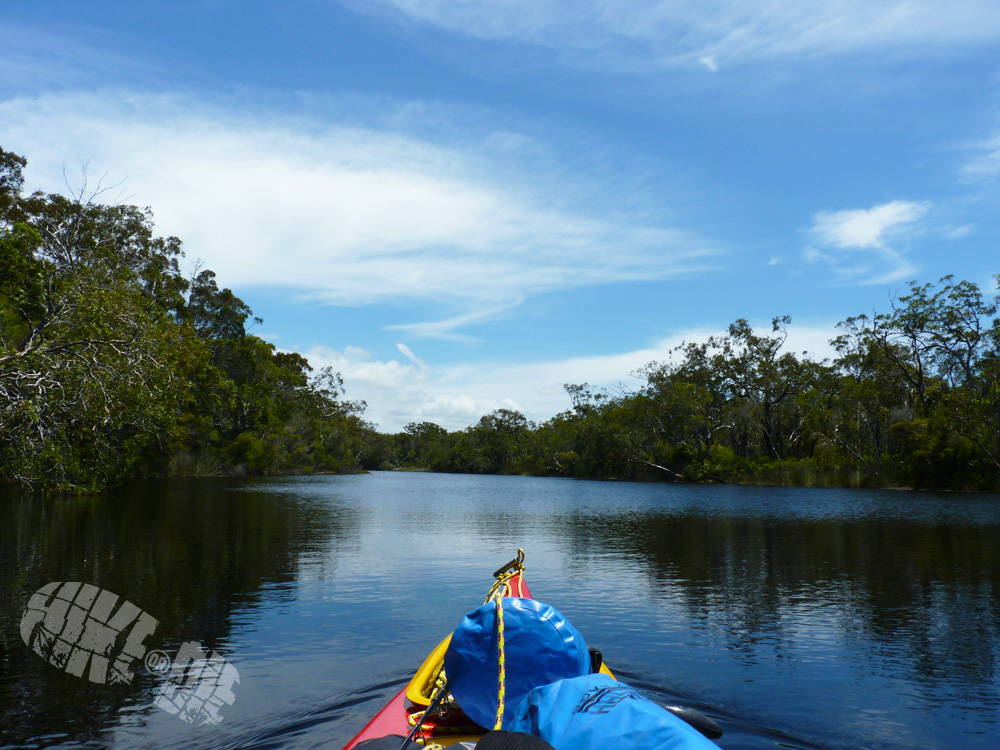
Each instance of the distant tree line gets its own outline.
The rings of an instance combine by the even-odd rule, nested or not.
[[[936,285],[911,282],[907,294],[896,299],[887,312],[850,318],[839,324],[834,360],[818,362],[785,350],[789,317],[774,318],[770,331],[760,332],[741,319],[730,325],[726,334],[676,348],[669,362],[651,362],[639,373],[643,384],[634,391],[612,395],[585,384],[565,386],[573,408],[537,426],[517,411],[498,409],[464,431],[450,432],[432,423],[409,424],[400,434],[381,436],[367,456],[367,465],[380,468],[411,468],[435,471],[683,481],[756,482],[802,485],[873,486],[1000,490],[1000,324],[997,298],[986,298],[976,284],[948,277]]]
[[[651,362],[641,371],[638,389],[612,394],[581,383],[565,386],[572,408],[538,425],[519,412],[500,408],[464,430],[450,432],[433,423],[412,423],[397,435],[380,434],[362,418],[364,403],[345,400],[342,377],[328,368],[315,374],[302,355],[281,352],[246,329],[253,312],[230,289],[219,289],[213,271],[203,270],[186,279],[179,270],[180,240],[155,236],[149,209],[99,203],[100,189],[71,196],[23,192],[25,158],[0,149],[0,479],[44,487],[98,489],[134,476],[346,472],[367,469],[417,469],[446,472],[685,481],[758,482],[806,485],[927,487],[1000,490],[1000,297],[987,297],[976,284],[945,277],[935,285],[915,283],[884,312],[842,321],[833,360],[818,362],[785,350],[789,317],[775,318],[769,331],[756,331],[741,318],[723,335],[678,347],[668,362]]]
[[[278,352],[272,345],[246,331],[251,309],[228,289],[219,289],[213,271],[203,270],[188,280],[179,271],[180,240],[154,236],[151,212],[129,205],[102,205],[96,201],[101,189],[70,196],[23,192],[24,157],[0,149],[0,479],[45,487],[97,489],[133,476],[357,470],[373,429],[360,418],[364,405],[344,400],[341,376],[327,369],[315,374],[300,354]]]

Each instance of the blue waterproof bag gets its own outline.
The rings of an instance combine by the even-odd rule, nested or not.
[[[603,674],[591,675],[563,680],[534,689],[525,696],[503,729],[529,733],[544,739],[557,750],[701,750],[719,750],[718,746],[703,736],[695,729],[634,689]]]
[[[504,727],[523,697],[534,688],[554,681],[590,673],[590,656],[582,636],[554,607],[532,599],[506,597],[502,599],[504,630],[505,674],[505,700]],[[460,707],[476,723],[489,729],[494,726],[498,709],[499,677],[499,659],[496,602],[490,601],[467,614],[453,634],[444,661],[449,689]]]

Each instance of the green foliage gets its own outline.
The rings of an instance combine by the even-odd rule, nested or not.
[[[538,426],[513,409],[497,409],[463,431],[450,432],[433,423],[412,423],[397,435],[380,435],[361,418],[366,404],[344,400],[343,380],[330,369],[314,374],[303,356],[282,352],[246,330],[252,310],[207,269],[186,280],[179,271],[180,240],[154,236],[151,212],[134,206],[102,205],[92,196],[22,195],[25,159],[0,149],[0,480],[94,490],[133,475],[335,472],[372,468],[604,478],[1000,489],[1000,326],[997,297],[989,298],[975,284],[944,277],[936,285],[915,283],[883,313],[849,318],[839,325],[835,360],[818,362],[785,350],[789,317],[776,317],[763,333],[739,318],[720,336],[678,346],[669,361],[648,363],[639,390],[612,396],[585,383],[565,385],[571,408]]]
[[[205,473],[267,473],[305,471],[354,471],[371,440],[372,428],[359,417],[365,405],[342,400],[343,384],[338,374],[326,371],[313,378],[308,363],[300,355],[277,352],[271,344],[245,332],[251,309],[229,289],[218,289],[213,272],[204,270],[189,282],[179,271],[180,241],[154,236],[150,211],[131,206],[109,206],[96,203],[95,196],[22,195],[24,159],[0,149],[0,388],[0,478],[43,487],[98,489],[136,474]]]
[[[1000,329],[996,300],[987,301],[976,285],[945,277],[937,285],[912,283],[908,294],[895,301],[890,313],[850,318],[840,324],[840,335],[832,342],[839,356],[832,362],[817,362],[784,350],[788,316],[775,318],[769,332],[759,333],[741,318],[724,335],[677,347],[670,362],[648,364],[642,371],[646,384],[637,392],[611,396],[585,383],[565,386],[572,408],[537,427],[515,412],[493,412],[465,431],[450,433],[435,425],[410,425],[404,434],[382,437],[383,468],[402,467],[443,471],[513,473],[574,477],[749,482],[801,485],[894,486],[1000,490]]]

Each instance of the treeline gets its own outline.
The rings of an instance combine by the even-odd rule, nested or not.
[[[742,319],[730,325],[726,334],[676,348],[669,362],[652,362],[641,372],[643,383],[636,391],[611,395],[584,384],[565,386],[573,408],[538,426],[516,411],[497,410],[465,430],[451,433],[432,423],[409,424],[401,434],[382,436],[367,457],[370,466],[468,473],[504,473],[592,478],[663,479],[675,481],[757,482],[802,485],[903,487],[1000,490],[1000,321],[997,317],[998,297],[986,298],[976,284],[944,277],[937,285],[910,283],[908,293],[893,302],[888,312],[850,318],[839,325],[840,334],[832,343],[838,356],[820,363],[785,349],[789,317],[776,318],[770,331],[758,332]]]
[[[356,470],[373,428],[360,418],[364,405],[344,400],[340,375],[327,369],[314,375],[303,356],[276,351],[272,345],[246,331],[252,310],[228,289],[219,289],[213,272],[205,269],[189,280],[179,271],[180,240],[154,236],[150,211],[127,205],[100,205],[100,190],[69,197],[56,194],[23,194],[24,157],[0,149],[0,479],[47,487],[97,489],[136,475],[253,474]]]
[[[785,350],[788,317],[775,318],[770,331],[756,331],[744,320],[735,321],[724,335],[678,347],[669,361],[647,364],[636,391],[610,394],[585,384],[565,386],[572,408],[539,425],[514,410],[496,410],[465,430],[450,432],[432,423],[411,424],[398,435],[379,434],[362,417],[364,403],[345,400],[341,375],[328,369],[314,374],[303,356],[278,350],[247,331],[252,310],[205,269],[188,279],[179,272],[180,240],[155,236],[149,209],[97,203],[100,191],[70,196],[23,192],[24,158],[0,149],[0,479],[47,487],[97,489],[134,476],[303,473],[405,468],[447,472],[606,478],[1000,490],[1000,297],[985,295],[976,284],[945,277],[937,284],[915,284],[885,312],[841,322],[833,360],[818,362]]]

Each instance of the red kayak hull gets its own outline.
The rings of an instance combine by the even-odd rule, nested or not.
[[[411,728],[408,722],[408,713],[419,709],[406,698],[406,688],[404,687],[378,712],[343,749],[350,750],[361,742],[394,734],[407,736]],[[510,578],[510,595],[532,598],[527,585],[518,573]],[[447,745],[468,737],[456,736],[434,738],[434,742]]]

